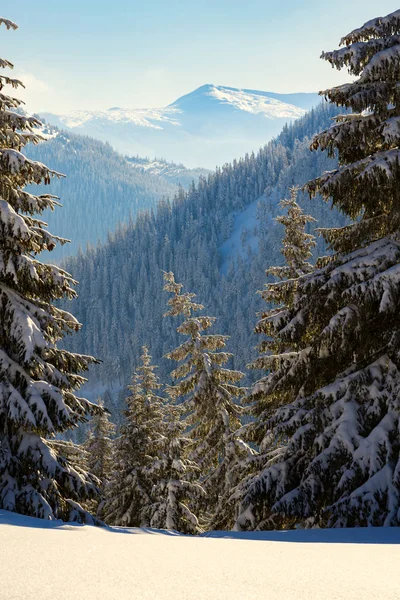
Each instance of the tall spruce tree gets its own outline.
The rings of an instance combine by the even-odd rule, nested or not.
[[[240,425],[241,408],[234,399],[243,395],[244,390],[234,384],[242,378],[242,373],[221,367],[230,359],[231,354],[220,350],[225,347],[227,336],[204,334],[212,325],[216,319],[206,316],[191,316],[193,312],[200,310],[204,307],[192,301],[196,295],[189,293],[182,293],[182,285],[175,282],[174,274],[170,272],[164,274],[165,285],[164,290],[174,294],[168,302],[170,309],[165,316],[183,315],[188,317],[176,330],[187,337],[184,343],[165,356],[180,363],[171,375],[178,382],[168,388],[168,392],[174,400],[181,399],[184,405],[185,421],[188,428],[188,434],[193,443],[190,457],[200,468],[201,477],[200,481],[206,492],[206,498],[199,506],[201,522],[205,527],[214,527],[223,522],[226,529],[232,527],[235,520],[235,504],[228,502],[233,488],[233,474],[238,464],[247,454],[249,450],[237,435]]]
[[[271,329],[271,317],[279,315],[283,306],[292,306],[295,299],[296,287],[294,280],[313,271],[313,267],[309,261],[312,251],[316,244],[314,235],[307,233],[305,229],[308,223],[316,222],[314,218],[304,212],[297,202],[298,188],[293,186],[290,190],[290,199],[283,199],[280,203],[280,207],[287,212],[276,217],[276,221],[282,224],[285,229],[281,251],[285,261],[285,265],[269,267],[266,271],[267,277],[272,276],[284,283],[270,283],[266,285],[265,289],[259,292],[269,308],[266,312],[261,314],[261,318],[255,328],[255,332],[266,336],[259,346],[261,356],[250,365],[251,368],[269,370],[270,366],[270,355],[285,352],[289,349],[286,341],[277,337]],[[258,411],[260,407],[256,405],[253,410]]]
[[[322,235],[335,253],[318,261],[316,271],[291,281],[275,284],[276,292],[285,306],[267,319],[264,330],[271,336],[272,355],[265,358],[264,366],[271,372],[253,388],[253,398],[265,406],[267,421],[264,444],[268,447],[275,440],[260,472],[247,483],[238,526],[252,528],[316,524],[322,526],[400,525],[400,245],[399,225],[400,221],[400,59],[400,10],[386,17],[374,19],[343,38],[342,49],[321,55],[336,68],[347,66],[350,73],[359,77],[354,82],[323,92],[327,99],[354,111],[338,117],[331,128],[315,137],[311,147],[338,153],[339,167],[308,183],[306,187],[312,197],[318,192],[355,221],[342,229],[324,229]]]
[[[192,509],[199,504],[199,499],[206,493],[197,480],[200,469],[194,462],[187,457],[192,442],[185,434],[185,424],[182,418],[182,406],[175,405],[172,400],[163,408],[164,416],[162,426],[162,434],[158,441],[158,459],[153,465],[154,483],[152,491],[153,500],[150,523],[151,527],[162,529],[171,529],[187,534],[195,534],[201,531],[198,519]]]
[[[286,263],[282,266],[268,268],[265,274],[275,276],[281,280],[292,279],[313,271],[313,266],[309,263],[309,259],[312,255],[312,250],[316,245],[315,239],[312,234],[306,233],[305,228],[307,224],[317,221],[310,215],[305,214],[297,201],[299,188],[295,186],[290,188],[290,199],[284,199],[279,203],[281,208],[286,211],[286,214],[279,215],[275,220],[284,226],[285,232],[282,242],[282,247],[281,251]]]
[[[163,424],[163,408],[164,400],[157,393],[161,386],[154,372],[156,367],[151,364],[151,358],[145,345],[141,359],[141,364],[133,375],[132,384],[128,387],[130,394],[126,400],[125,423],[121,426],[120,435],[115,441],[114,469],[107,487],[105,503],[101,515],[109,524],[133,527],[145,527],[150,525],[153,500],[153,489],[161,435]]]
[[[109,418],[109,412],[105,409],[101,414],[94,415],[89,425],[88,437],[83,446],[86,453],[86,463],[88,471],[98,478],[100,482],[99,486],[100,496],[93,504],[95,512],[102,507],[106,490],[113,470],[113,438],[116,428]],[[103,407],[103,401],[99,398],[98,405]]]
[[[271,326],[274,317],[279,316],[282,310],[294,303],[296,291],[296,280],[303,275],[312,272],[313,267],[309,261],[315,242],[314,236],[305,232],[306,224],[315,221],[310,215],[305,214],[297,202],[298,188],[293,186],[290,190],[290,199],[285,199],[280,202],[280,207],[287,212],[275,218],[285,229],[281,251],[285,261],[284,265],[268,268],[265,275],[274,277],[281,281],[266,284],[265,289],[259,292],[269,309],[262,313],[254,331],[265,336],[259,347],[260,356],[248,368],[269,371],[271,367],[271,355],[283,355],[291,351],[291,343],[277,335]],[[236,486],[234,497],[237,501],[245,494],[254,477],[262,470],[287,443],[287,435],[281,435],[271,429],[271,412],[274,406],[271,397],[261,392],[266,381],[262,379],[251,390],[250,398],[254,400],[251,405],[251,414],[253,418],[243,428],[243,433],[247,440],[256,445],[258,449],[247,461],[247,468],[243,478]],[[252,510],[247,506],[234,527],[240,530],[244,523],[249,525],[253,520],[248,518]],[[267,519],[257,526],[274,526],[274,519]]]
[[[91,519],[78,503],[95,492],[95,480],[69,458],[54,439],[56,435],[75,427],[99,408],[74,394],[85,379],[78,372],[86,369],[94,359],[57,348],[57,342],[66,334],[78,329],[79,325],[73,316],[55,306],[54,302],[62,298],[75,296],[72,278],[57,266],[42,263],[36,258],[39,253],[66,241],[49,233],[44,222],[34,216],[57,206],[57,199],[49,194],[36,195],[24,189],[31,184],[49,184],[52,177],[60,175],[42,164],[27,159],[20,151],[30,142],[37,144],[42,139],[37,133],[40,121],[16,112],[22,101],[4,93],[7,86],[18,88],[22,83],[3,74],[0,78],[0,393],[0,508],[46,519],[83,520]],[[17,29],[16,24],[1,18],[0,23],[8,29]],[[0,59],[0,68],[13,68],[9,61]]]

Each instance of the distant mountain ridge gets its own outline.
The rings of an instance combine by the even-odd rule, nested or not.
[[[279,133],[285,123],[294,121],[321,101],[316,93],[282,94],[207,84],[179,98],[167,107],[159,108],[132,109],[113,107],[107,110],[80,110],[65,114],[42,113],[42,117],[61,128],[109,142],[116,150],[127,155],[162,156],[168,161],[183,162],[186,166],[212,168],[257,149]]]
[[[136,156],[137,157],[125,157],[125,160],[134,168],[142,173],[146,173],[160,177],[173,184],[188,188],[193,181],[197,182],[200,177],[206,177],[210,171],[209,170],[200,168],[196,169],[187,169],[184,165],[172,163],[165,160],[156,158],[153,160]]]
[[[58,246],[45,258],[51,262],[60,260],[98,242],[105,242],[116,227],[134,220],[139,212],[152,209],[163,196],[172,196],[178,192],[179,184],[188,186],[187,177],[195,178],[195,174],[181,166],[180,174],[176,172],[176,165],[164,165],[164,173],[133,168],[128,160],[114,151],[110,146],[100,141],[68,132],[61,132],[54,127],[45,126],[41,134],[49,140],[36,146],[31,145],[26,150],[27,156],[51,166],[55,170],[66,175],[65,179],[51,181],[52,193],[61,198],[63,210],[45,211],[43,218],[49,225],[49,230],[60,236],[72,240],[69,244]],[[44,193],[49,191],[42,185],[39,190]]]
[[[243,88],[235,88],[227,86],[218,86],[211,84],[205,84],[192,92],[181,97],[168,106],[172,108],[179,108],[189,100],[197,96],[207,95],[223,102],[230,103],[234,106],[245,110],[244,107],[239,105],[238,100],[247,98],[250,101],[258,98],[266,100],[266,107],[269,104],[273,107],[277,107],[279,103],[287,106],[281,108],[287,116],[299,115],[298,111],[293,109],[303,109],[302,114],[319,104],[320,98],[317,93],[291,93],[283,94]],[[262,111],[261,111],[268,115],[268,110]],[[270,99],[277,101],[269,103]],[[256,112],[257,105],[253,106]]]

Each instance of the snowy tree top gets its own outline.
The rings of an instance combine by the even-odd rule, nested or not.
[[[175,282],[175,277],[173,272],[164,272],[164,281],[166,282],[163,289],[168,292],[172,293],[173,297],[169,299],[168,303],[170,310],[163,316],[176,316],[181,315],[190,316],[193,312],[204,309],[203,305],[193,302],[193,298],[195,298],[197,294],[189,293],[181,293],[182,285]]]
[[[16,30],[18,27],[18,25],[10,20],[0,17],[0,25],[4,25],[7,29],[11,29]]]
[[[367,22],[362,26],[353,30],[353,31],[346,35],[341,40],[340,45],[349,45],[357,42],[370,40],[371,38],[378,37],[388,37],[400,33],[400,10],[397,10],[384,17],[377,17]]]
[[[348,252],[360,245],[391,233],[398,229],[400,221],[397,199],[398,180],[397,176],[400,153],[400,10],[386,16],[372,20],[345,36],[340,43],[345,47],[335,51],[323,53],[322,57],[339,69],[346,66],[351,74],[359,76],[357,80],[320,92],[330,101],[354,112],[336,116],[335,122],[330,128],[316,135],[311,143],[311,149],[327,150],[329,157],[338,156],[339,168],[325,173],[305,185],[311,197],[319,193],[355,221],[341,230],[320,230],[331,248],[337,251]]]
[[[332,66],[340,69],[346,66],[351,74],[360,76],[356,82],[319,92],[333,102],[350,108],[354,111],[361,112],[368,109],[381,113],[390,111],[389,105],[398,105],[398,82],[400,78],[400,11],[396,11],[386,16],[369,21],[362,27],[353,31],[341,40],[343,48],[329,52],[323,52],[320,57],[330,62]]]

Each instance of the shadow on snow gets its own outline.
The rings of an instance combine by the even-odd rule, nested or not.
[[[195,537],[200,538],[247,540],[275,542],[306,543],[330,543],[353,544],[400,544],[400,527],[371,527],[370,528],[326,529],[301,529],[285,531],[253,531],[245,532],[213,531],[204,533]],[[46,529],[59,529],[69,531],[76,531],[86,526],[78,523],[68,523],[58,520],[51,521],[30,517],[7,511],[0,510],[0,526],[4,525]],[[95,528],[106,533],[111,533],[137,535],[149,534],[156,535],[191,537],[172,530],[162,530],[147,528],[113,527],[107,526]]]

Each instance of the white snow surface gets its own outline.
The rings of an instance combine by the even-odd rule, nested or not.
[[[241,533],[215,532],[199,537],[184,536],[173,532],[119,528],[99,528],[39,520],[0,510],[0,553],[1,577],[0,598],[10,600],[33,598],[40,600],[104,599],[201,600],[208,598],[214,600],[254,600],[261,597],[270,600],[400,600],[400,528],[347,529]]]
[[[210,86],[209,96],[213,97],[223,104],[229,104],[239,110],[255,114],[261,114],[266,118],[272,119],[275,118],[284,118],[293,119],[298,118],[304,115],[306,111],[304,109],[258,93],[253,91],[247,90],[229,88],[222,86]]]
[[[106,110],[78,110],[62,115],[58,115],[65,126],[72,129],[81,127],[87,122],[93,120],[125,123],[129,122],[141,127],[148,127],[154,129],[162,129],[162,124],[168,123],[169,125],[179,126],[179,122],[177,121],[177,117],[180,112],[179,110],[171,107],[162,108],[140,109],[129,109],[116,107]]]

